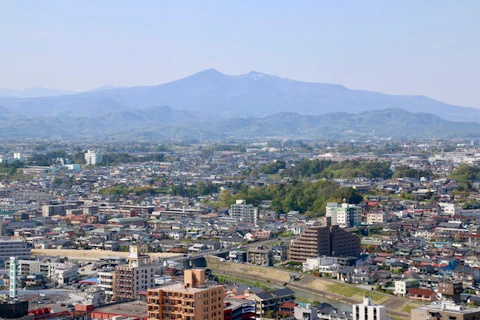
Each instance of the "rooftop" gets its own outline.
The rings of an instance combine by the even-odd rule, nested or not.
[[[422,309],[427,310],[430,312],[436,312],[445,311],[459,313],[463,314],[476,313],[480,313],[480,309],[479,307],[471,308],[466,308],[460,305],[458,305],[451,301],[443,301],[439,303],[434,303],[427,305],[419,307],[418,309]]]
[[[152,289],[153,291],[157,290],[168,291],[172,291],[186,293],[194,293],[203,291],[207,289],[218,287],[222,287],[221,285],[213,284],[206,284],[196,287],[186,287],[183,282],[177,282],[179,283],[169,284],[158,288]]]
[[[130,315],[134,316],[147,317],[147,306],[146,302],[140,301],[133,301],[117,304],[107,306],[98,308],[95,308],[95,311],[102,312],[118,314],[123,315]]]

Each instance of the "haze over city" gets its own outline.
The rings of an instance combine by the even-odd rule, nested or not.
[[[349,88],[375,91],[392,94],[423,95],[455,105],[480,107],[480,92],[477,88],[479,67],[477,58],[480,54],[477,17],[480,7],[479,1],[405,1],[397,2],[375,1],[347,1],[342,3],[317,1],[244,1],[240,2],[204,1],[179,2],[145,1],[138,2],[120,1],[83,2],[46,1],[42,2],[3,1],[0,12],[0,88],[21,89],[39,86],[72,91],[81,91],[107,85],[124,86],[157,85],[181,78],[209,68],[214,68],[226,74],[243,74],[253,70],[302,81],[341,84]]]
[[[0,1],[0,320],[155,320],[166,319],[201,320],[387,320],[480,319],[480,121],[478,1],[281,1],[155,1],[151,0],[59,1]]]

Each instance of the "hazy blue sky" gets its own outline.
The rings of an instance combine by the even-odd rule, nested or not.
[[[17,89],[40,85],[46,87],[65,89],[87,89],[108,84],[129,86],[159,84],[180,78],[208,68],[215,68],[226,74],[241,74],[254,70],[303,81],[339,83],[351,88],[371,90],[395,94],[421,94],[450,103],[480,108],[480,24],[478,20],[480,1],[405,0],[353,1],[244,1],[104,1],[14,1],[0,0],[0,87]]]

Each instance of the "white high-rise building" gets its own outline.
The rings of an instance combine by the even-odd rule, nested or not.
[[[364,297],[363,303],[355,304],[352,307],[352,312],[353,320],[385,320],[387,319],[385,306],[377,305],[372,303],[369,297]]]
[[[22,153],[14,153],[14,160],[18,160],[18,161],[23,163],[24,161],[24,154]]]
[[[362,208],[353,204],[343,203],[340,206],[338,203],[328,202],[326,208],[326,217],[331,217],[331,225],[338,225],[343,228],[350,227],[361,224],[362,220]]]
[[[237,218],[244,222],[250,222],[256,224],[257,224],[258,220],[259,214],[258,208],[253,206],[252,204],[246,204],[246,200],[236,200],[236,204],[231,205],[231,207],[229,211],[229,215],[232,217]]]
[[[98,153],[93,150],[88,150],[86,154],[85,152],[85,160],[87,165],[96,165],[102,162],[103,160],[103,155],[100,153]]]

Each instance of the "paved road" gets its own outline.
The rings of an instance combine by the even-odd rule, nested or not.
[[[19,295],[35,295],[39,294],[52,295],[68,295],[69,293],[68,289],[42,289],[38,290],[20,290],[18,291]],[[9,290],[0,290],[0,295],[2,295],[9,294]]]
[[[262,241],[258,241],[242,245],[238,248],[239,247],[233,247],[228,249],[220,250],[209,250],[201,251],[197,253],[187,253],[188,258],[182,255],[178,256],[163,258],[159,258],[159,260],[164,261],[164,260],[169,261],[181,261],[189,259],[193,259],[203,257],[210,255],[214,255],[219,256],[219,255],[228,254],[232,250],[243,250],[255,246],[267,245],[272,243],[281,242],[289,242],[292,237],[287,237],[279,239],[273,239]]]

